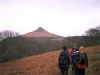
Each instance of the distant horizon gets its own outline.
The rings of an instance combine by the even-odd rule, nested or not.
[[[93,28],[99,25],[100,23],[100,0],[66,0],[0,0],[0,31],[6,30],[10,30],[15,31],[21,34],[24,34],[35,30],[39,27],[41,27],[50,32],[61,36],[79,36],[84,35],[87,30],[91,28]]]
[[[0,31],[0,32],[8,30],[8,31],[12,31],[17,32],[21,35],[22,35],[27,33],[36,31],[39,27],[40,28],[39,26],[38,28],[33,30],[34,31],[30,31],[23,33],[21,33],[12,29],[5,29]],[[83,34],[79,35],[80,34],[74,35],[68,35],[71,36],[84,36],[85,35],[87,30],[92,29],[90,28],[86,30]],[[40,27],[47,31],[53,34],[59,35],[60,36],[67,37],[69,36],[65,36],[55,33],[51,32],[46,29],[45,29],[42,27]],[[98,24],[98,26],[99,26],[99,25]],[[96,25],[96,27],[97,27],[97,26]],[[95,28],[95,27],[94,26],[94,28]]]
[[[34,32],[40,28],[42,28],[46,31],[50,33],[51,33],[51,32],[47,30],[42,27],[38,27],[38,28],[32,31],[27,32],[22,34],[19,32],[18,33],[21,35],[28,34],[26,33]],[[77,36],[85,36],[85,31],[83,35],[76,35],[64,36],[58,34],[52,33],[53,34],[64,37]],[[9,30],[7,31],[11,31],[16,32],[18,31]],[[5,31],[7,30],[2,30]],[[0,32],[2,32],[1,30]],[[40,30],[40,32],[41,32],[41,31]]]

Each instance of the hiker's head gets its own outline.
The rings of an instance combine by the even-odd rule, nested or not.
[[[82,46],[80,46],[80,50],[84,50],[84,47]]]
[[[82,53],[86,51],[85,50],[83,46],[80,46],[79,50],[81,54]]]
[[[68,48],[68,51],[71,52],[72,52],[72,48]]]
[[[62,49],[64,50],[67,50],[67,47],[65,46],[64,45]]]
[[[72,52],[75,52],[75,48],[72,48]]]
[[[79,51],[79,48],[74,49],[77,51]]]

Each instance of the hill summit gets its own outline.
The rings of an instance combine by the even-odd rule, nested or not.
[[[26,37],[37,37],[35,38],[40,37],[50,37],[57,38],[61,38],[63,37],[49,32],[43,28],[41,27],[40,27],[34,31],[27,33],[21,36]]]
[[[33,32],[49,32],[47,31],[41,27],[40,27]]]

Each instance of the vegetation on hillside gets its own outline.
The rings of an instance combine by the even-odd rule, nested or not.
[[[17,37],[13,37],[5,39],[4,40],[0,42],[0,62],[4,62],[15,59],[28,56],[33,55],[39,54],[45,52],[53,50],[57,50],[61,49],[62,46],[65,45],[68,47],[79,47],[80,45],[87,46],[99,45],[100,43],[100,36],[90,36],[92,37],[88,36],[77,36],[73,37],[67,37],[62,39],[64,40],[54,40],[54,38],[33,38]]]
[[[39,54],[45,52],[53,50],[60,49],[60,46],[61,42],[60,44],[61,41],[52,40],[52,38],[33,38],[19,37],[12,37],[10,38],[4,39],[4,40],[0,42],[0,62],[4,62],[15,59],[28,56],[33,55]]]
[[[12,37],[16,37],[20,35],[18,32],[7,30],[3,31],[0,31],[0,41],[7,38]]]
[[[100,43],[100,36],[75,36],[71,37],[66,37],[62,42],[64,43],[61,43],[67,45],[67,47],[80,47],[81,45],[86,46],[90,46],[99,45]]]

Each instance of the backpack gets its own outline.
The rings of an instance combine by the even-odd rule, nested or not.
[[[80,54],[76,63],[76,67],[80,69],[85,69],[87,67],[86,60],[87,62],[87,57],[85,53],[81,54]]]
[[[78,59],[79,55],[79,51],[75,51],[73,54],[73,60],[72,58],[73,64],[76,64],[76,60]]]
[[[86,60],[87,59],[85,54],[80,54],[79,58],[79,62],[81,65],[85,64]]]
[[[63,51],[63,53],[62,51],[59,57],[59,67],[62,68],[68,68],[66,67],[70,65],[70,60],[68,55],[67,52]]]

